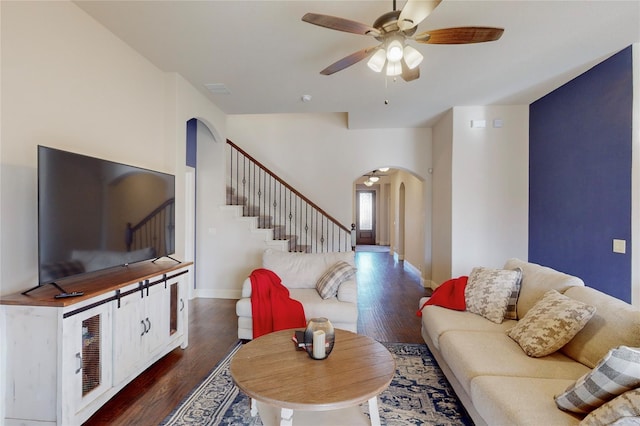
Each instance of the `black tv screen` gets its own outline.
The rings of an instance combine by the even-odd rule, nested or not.
[[[175,251],[175,176],[168,174],[42,146],[38,146],[38,236],[39,284],[50,283],[67,277],[170,255]]]

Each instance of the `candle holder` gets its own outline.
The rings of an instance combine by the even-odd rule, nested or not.
[[[312,359],[319,360],[327,358],[331,352],[333,348],[335,340],[335,334],[333,326],[327,318],[312,318],[309,321],[305,331],[305,348],[308,354]]]

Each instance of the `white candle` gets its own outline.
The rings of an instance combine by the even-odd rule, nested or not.
[[[316,330],[313,334],[313,358],[320,359],[325,358],[326,354],[325,343],[325,332],[321,330]]]

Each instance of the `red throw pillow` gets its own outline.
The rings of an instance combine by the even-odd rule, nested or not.
[[[465,311],[466,309],[465,294],[465,288],[468,280],[468,276],[462,276],[460,277],[451,279],[443,283],[435,290],[430,298],[422,305],[417,313],[418,316],[422,316],[422,309],[428,305],[435,305],[454,310]]]

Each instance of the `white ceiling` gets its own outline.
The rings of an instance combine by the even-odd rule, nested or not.
[[[75,3],[162,70],[181,74],[227,114],[252,114],[314,112],[348,112],[350,128],[430,127],[451,106],[528,104],[616,52],[640,40],[640,0],[610,1],[528,1],[444,0],[428,18],[419,25],[417,32],[455,26],[492,26],[505,28],[504,36],[496,42],[472,45],[428,45],[411,42],[426,58],[420,66],[421,78],[408,83],[399,78],[396,83],[366,67],[366,60],[330,76],[319,75],[319,71],[339,59],[358,50],[379,44],[374,38],[322,28],[300,20],[307,11],[342,17],[371,25],[378,16],[393,9],[392,1],[346,0],[337,1],[315,0],[267,1],[224,0],[208,1],[80,1]],[[231,94],[211,94],[204,85],[209,83],[223,83]],[[301,97],[306,94],[313,96],[311,102],[302,102]],[[405,0],[398,0],[398,10],[405,4]]]

